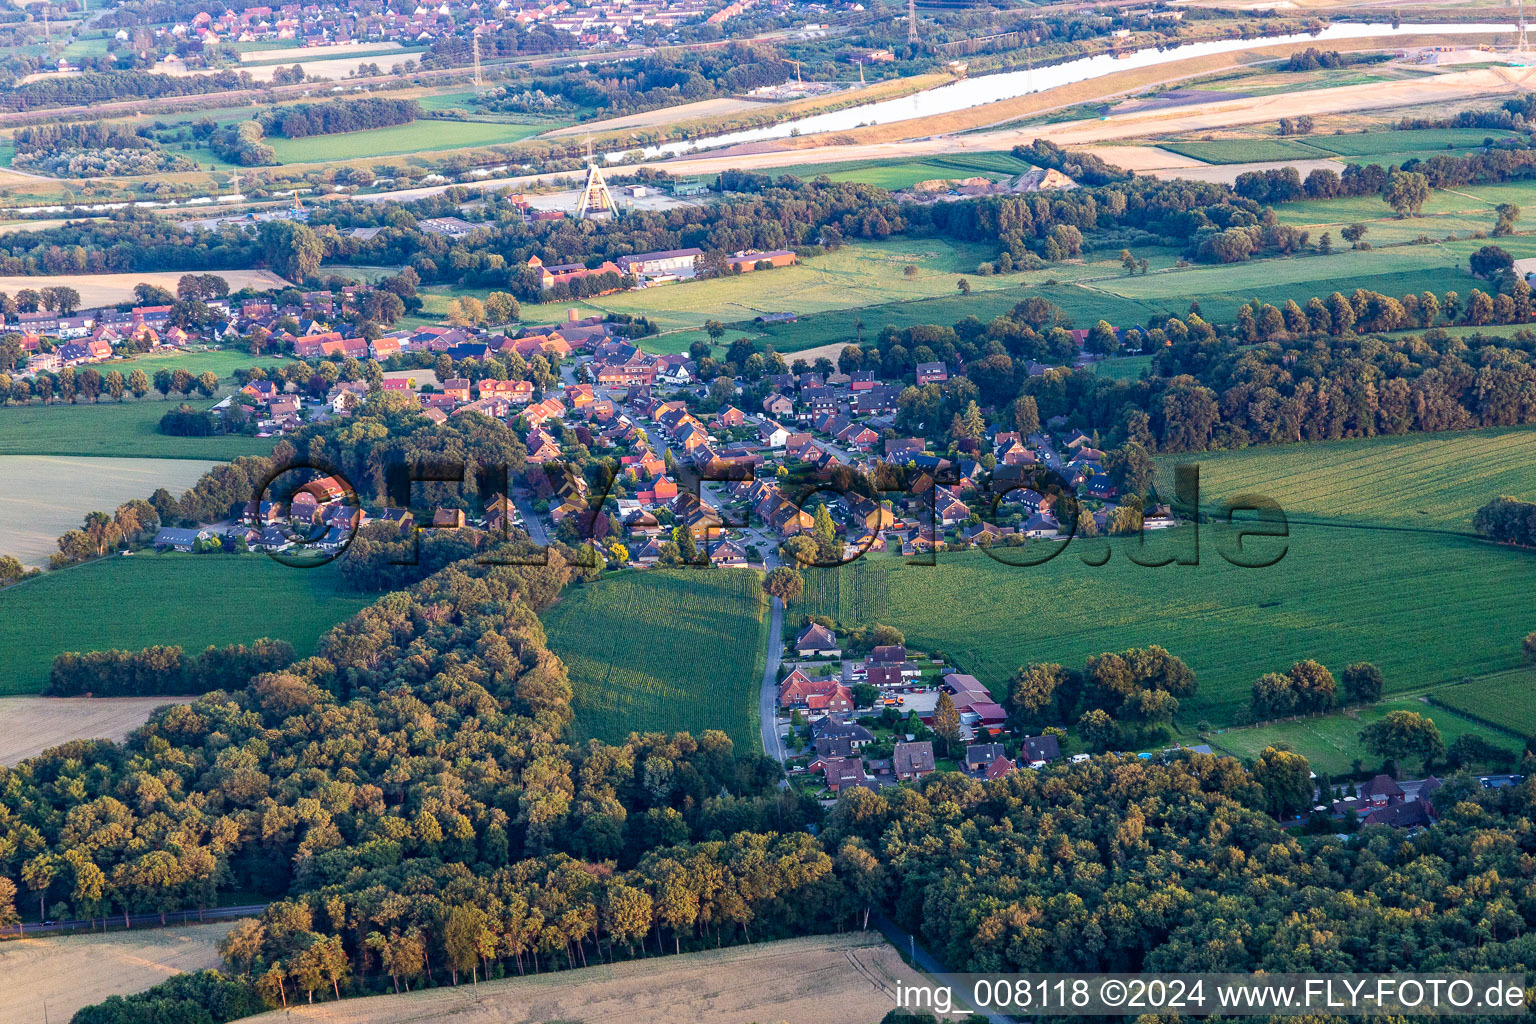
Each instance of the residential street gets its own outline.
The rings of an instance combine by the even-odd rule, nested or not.
[[[548,533],[541,519],[527,498],[516,498],[513,502],[523,521],[523,527],[532,542],[542,547],[549,545]]]
[[[783,763],[788,756],[777,730],[777,676],[783,653],[782,633],[784,606],[779,598],[775,597],[771,599],[772,607],[767,655],[760,696],[760,729],[765,752]]]

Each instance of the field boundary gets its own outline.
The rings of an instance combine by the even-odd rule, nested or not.
[[[1531,743],[1536,740],[1536,735],[1525,733],[1482,716],[1474,712],[1444,703],[1437,696],[1438,691],[1467,684],[1467,679],[1454,682],[1449,682],[1431,692],[1425,694],[1425,698],[1431,705],[1442,709],[1449,713],[1462,717],[1495,730],[1502,734]],[[1475,677],[1469,681],[1475,683],[1503,673],[1491,673],[1481,677]]]

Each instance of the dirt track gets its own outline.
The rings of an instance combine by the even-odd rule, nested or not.
[[[920,978],[875,931],[845,935],[788,940],[701,953],[642,960],[481,984],[477,994],[469,984],[414,993],[303,1005],[252,1019],[270,1024],[290,1020],[346,1024],[530,1024],[559,1021],[665,1024],[744,1024],[779,1021],[825,1024],[872,1024],[895,1006],[891,991],[895,982],[916,983]]]

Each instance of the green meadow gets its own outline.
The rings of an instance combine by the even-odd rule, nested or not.
[[[172,458],[226,461],[240,455],[269,454],[272,449],[272,440],[231,434],[206,437],[176,437],[159,433],[159,419],[180,402],[180,395],[166,402],[155,396],[118,403],[109,400],[92,405],[74,404],[11,406],[0,408],[0,455],[118,456],[123,457]]]
[[[1188,557],[1195,529],[1187,527],[1148,536],[1144,550],[1128,539],[1075,540],[1050,561],[1032,567],[1003,564],[982,551],[938,554],[936,565],[911,565],[891,555],[870,555],[854,568],[805,570],[810,577],[858,573],[848,581],[817,580],[795,611],[816,611],[849,622],[885,622],[898,628],[920,649],[941,651],[1003,697],[1011,674],[1027,663],[1050,661],[1079,666],[1089,655],[1158,643],[1188,661],[1199,677],[1199,693],[1185,701],[1178,718],[1186,727],[1204,719],[1220,726],[1239,722],[1255,678],[1312,657],[1336,672],[1357,661],[1372,661],[1384,671],[1389,693],[1414,692],[1467,675],[1517,667],[1521,639],[1532,628],[1527,610],[1516,596],[1536,588],[1536,559],[1523,552],[1454,535],[1342,529],[1292,524],[1287,538],[1250,538],[1241,545],[1247,561],[1280,560],[1264,568],[1238,568],[1222,556],[1238,554],[1232,532],[1207,525],[1200,527],[1199,564],[1151,568],[1131,561],[1154,562],[1181,551]],[[1020,549],[999,549],[997,557],[1021,560]],[[1047,554],[1056,548],[1042,544],[1021,551]]]
[[[55,655],[63,652],[178,644],[190,651],[269,637],[290,641],[300,658],[310,655],[325,630],[372,602],[372,597],[339,591],[335,566],[304,570],[286,567],[261,555],[189,555],[141,553],[128,557],[112,557],[50,573],[0,591],[0,619],[6,622],[5,642],[0,644],[0,694],[41,692]]]
[[[858,182],[873,185],[894,191],[909,188],[918,182],[926,180],[951,180],[979,176],[995,180],[1016,175],[1031,169],[1032,164],[1018,159],[1007,151],[960,154],[954,157],[936,157],[921,159],[872,160],[803,164],[774,168],[771,172],[774,177],[794,176],[806,181],[823,175],[833,182]]]
[[[549,124],[520,124],[483,121],[420,120],[411,123],[353,132],[292,139],[273,135],[264,140],[274,147],[279,163],[290,164],[392,156],[513,143],[549,129]]]
[[[226,461],[240,455],[268,454],[273,446],[271,440],[237,435],[205,437],[173,437],[158,432],[159,419],[183,400],[204,407],[210,401],[195,393],[190,399],[173,393],[168,399],[152,390],[142,399],[127,397],[120,403],[105,395],[95,403],[0,405],[0,455],[112,456]],[[184,369],[195,375],[211,371],[221,378],[226,392],[231,387],[234,370],[256,366],[271,370],[291,362],[286,357],[256,356],[235,349],[195,352],[152,353],[96,366],[103,373],[115,368],[126,377],[134,369],[143,369],[151,378],[160,369]]]
[[[1358,737],[1360,731],[1392,711],[1409,710],[1428,717],[1434,722],[1447,746],[1463,735],[1474,734],[1517,755],[1524,749],[1521,740],[1472,721],[1444,708],[1433,706],[1420,697],[1401,697],[1363,708],[1254,727],[1226,730],[1206,737],[1211,744],[1239,757],[1257,757],[1267,746],[1282,745],[1306,757],[1314,771],[1336,777],[1352,774],[1354,760],[1360,759],[1367,770],[1380,762],[1378,758],[1362,749]],[[1435,698],[1462,687],[1444,687],[1433,692]],[[1416,762],[1402,767],[1409,772],[1416,772],[1421,766]]]

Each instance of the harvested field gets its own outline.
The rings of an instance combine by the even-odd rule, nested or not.
[[[450,1021],[456,1024],[530,1024],[559,1021],[738,1024],[767,1021],[814,1022],[818,1024],[872,1024],[894,1007],[893,985],[919,983],[920,977],[874,932],[782,941],[484,983],[475,991],[469,984],[403,995],[390,995],[307,1005],[250,1018],[262,1022],[295,1020],[345,1024],[425,1024]]]
[[[1154,146],[1085,146],[1085,151],[1116,166],[1139,173],[1180,168],[1197,168],[1207,166],[1201,161]]]
[[[305,63],[319,59],[392,50],[399,51],[403,49],[398,42],[374,41],[356,41],[344,43],[333,43],[316,46],[294,47],[282,47],[247,51],[240,54],[240,62],[245,63],[259,63],[276,60],[288,64],[299,62]]]
[[[154,710],[171,703],[183,703],[191,699],[166,696],[99,698],[0,697],[0,720],[7,727],[0,735],[0,766],[9,766],[73,739],[106,739],[120,741],[145,722]]]
[[[785,356],[793,361],[804,360],[808,363],[814,364],[817,359],[825,357],[835,364],[847,344],[846,342],[838,342],[796,351]]]
[[[292,60],[285,59],[280,63],[253,66],[244,69],[258,82],[271,82],[278,69],[299,64],[310,78],[337,81],[355,76],[358,69],[366,65],[376,65],[386,73],[404,69],[400,67],[408,62],[414,62],[424,51],[418,49],[397,51],[371,56],[308,60],[297,54]]]
[[[216,945],[234,924],[228,921],[183,927],[7,941],[0,944],[0,1019],[10,1024],[40,1024],[67,1020],[78,1010],[115,994],[126,995],[146,989],[174,975],[219,965]]]
[[[1330,159],[1298,159],[1288,160],[1157,169],[1151,169],[1140,172],[1159,179],[1179,179],[1232,185],[1240,175],[1252,171],[1264,171],[1292,166],[1303,179],[1315,169],[1331,170],[1341,175],[1346,165],[1341,161]]]
[[[93,458],[18,455],[0,457],[0,475],[6,483],[0,491],[0,553],[12,555],[31,566],[47,566],[49,556],[58,552],[57,541],[67,530],[78,528],[87,512],[101,511],[111,514],[118,505],[133,498],[146,498],[161,486],[178,495],[196,483],[217,462],[185,459]]]
[[[175,292],[177,282],[184,272],[203,272],[203,268],[189,267],[182,271],[47,276],[37,275],[0,276],[0,290],[10,295],[22,289],[39,289],[61,283],[75,288],[80,294],[82,308],[115,304],[132,300],[134,286],[141,283],[149,283]],[[263,270],[216,270],[212,272],[228,281],[232,292],[247,287],[262,289],[289,287],[290,283],[276,274]]]

